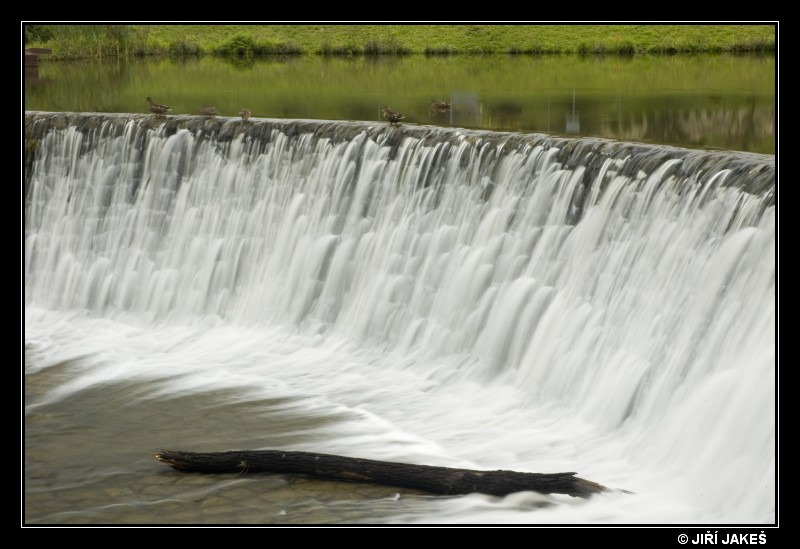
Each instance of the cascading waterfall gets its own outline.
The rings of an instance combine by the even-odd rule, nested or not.
[[[442,502],[426,516],[396,513],[401,521],[772,523],[775,519],[776,469],[776,222],[774,157],[732,152],[698,151],[596,140],[379,124],[217,119],[77,114],[27,113],[26,122],[37,148],[25,185],[25,249],[26,375],[31,376],[70,359],[83,364],[70,378],[27,401],[26,416],[106,386],[153,381],[152,399],[233,391],[246,401],[290,396],[321,411],[357,413],[349,427],[324,429],[301,449],[400,461],[546,472],[570,470],[592,480],[634,491],[636,495],[598,497],[578,505],[550,497],[553,506],[533,511],[512,498]],[[169,370],[149,363],[156,355]]]

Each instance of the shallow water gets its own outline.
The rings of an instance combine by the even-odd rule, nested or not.
[[[204,338],[203,350],[163,351],[164,337],[105,322],[70,319],[67,340],[44,342],[32,325],[62,322],[47,312],[27,329],[29,371],[51,345],[70,355],[74,331],[92,333],[94,342],[108,350],[54,365],[26,376],[26,402],[36,402],[80,379],[76,392],[49,404],[29,406],[25,421],[25,524],[289,524],[494,523],[653,522],[653,496],[601,494],[588,501],[561,495],[515,494],[502,498],[482,495],[459,497],[433,496],[407,489],[319,480],[287,475],[206,475],[177,472],[153,458],[156,449],[207,451],[262,448],[303,450],[405,462],[483,469],[513,468],[532,472],[578,471],[581,477],[636,491],[643,485],[622,474],[618,455],[610,461],[587,425],[564,419],[554,435],[551,424],[516,408],[520,397],[510,388],[485,390],[470,383],[441,388],[414,375],[389,370],[382,374],[350,355],[306,348],[295,336],[212,330],[171,339],[169,343]],[[219,390],[221,363],[265,370],[292,368],[302,371],[264,376],[279,379],[257,399],[243,387]],[[658,520],[684,519],[686,510],[659,491]],[[448,455],[447,448],[469,449],[474,460]],[[426,398],[419,385],[445,394]],[[601,445],[614,449],[619,443],[607,438]],[[238,376],[230,376],[229,385],[246,382]],[[121,372],[122,367],[139,372],[129,377]],[[204,357],[205,366],[190,359],[196,355]],[[282,347],[281,352],[265,354],[267,348]],[[187,364],[172,369],[169,364],[185,360]],[[440,409],[432,422],[429,407]]]

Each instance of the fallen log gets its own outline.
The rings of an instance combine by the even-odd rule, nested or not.
[[[593,494],[608,491],[605,486],[575,476],[574,472],[551,473],[529,473],[504,470],[486,471],[380,461],[318,453],[272,450],[211,452],[205,453],[165,450],[155,452],[156,459],[180,471],[206,473],[282,473],[308,475],[327,479],[388,485],[419,490],[442,495],[460,495],[479,493],[500,496],[522,491],[533,491],[545,494],[565,494],[576,497],[586,498]]]

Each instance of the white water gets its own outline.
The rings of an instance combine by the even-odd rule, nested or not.
[[[26,378],[70,362],[69,375],[26,401],[26,419],[112,386],[128,387],[133,401],[203,397],[209,410],[230,400],[254,405],[282,398],[298,416],[340,418],[312,429],[293,431],[292,449],[447,466],[539,472],[577,471],[580,477],[636,494],[608,493],[587,500],[532,494],[432,499],[423,513],[405,509],[381,513],[379,522],[774,524],[776,505],[776,211],[729,182],[730,169],[686,179],[675,175],[683,160],[665,157],[656,170],[625,175],[631,156],[605,159],[601,170],[569,169],[558,160],[558,146],[532,139],[530,145],[507,149],[455,131],[440,139],[410,134],[391,147],[391,133],[354,132],[347,140],[273,129],[267,142],[239,136],[223,143],[182,130],[169,137],[144,130],[133,120],[122,137],[95,139],[72,128],[50,132],[41,142],[25,210],[25,306]],[[80,434],[62,433],[68,444],[81,444]],[[588,193],[581,210],[574,200],[581,188]],[[247,449],[264,446],[259,432]],[[143,150],[131,144],[145,138]]]

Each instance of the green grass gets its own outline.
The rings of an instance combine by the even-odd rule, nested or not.
[[[25,46],[51,48],[53,59],[154,55],[176,56],[199,55],[214,55],[244,59],[274,55],[333,55],[337,56],[399,54],[451,55],[524,54],[532,55],[569,53],[590,55],[603,54],[623,55],[740,52],[775,52],[776,25],[522,25],[452,25],[430,24],[398,25],[219,25],[25,25]]]

